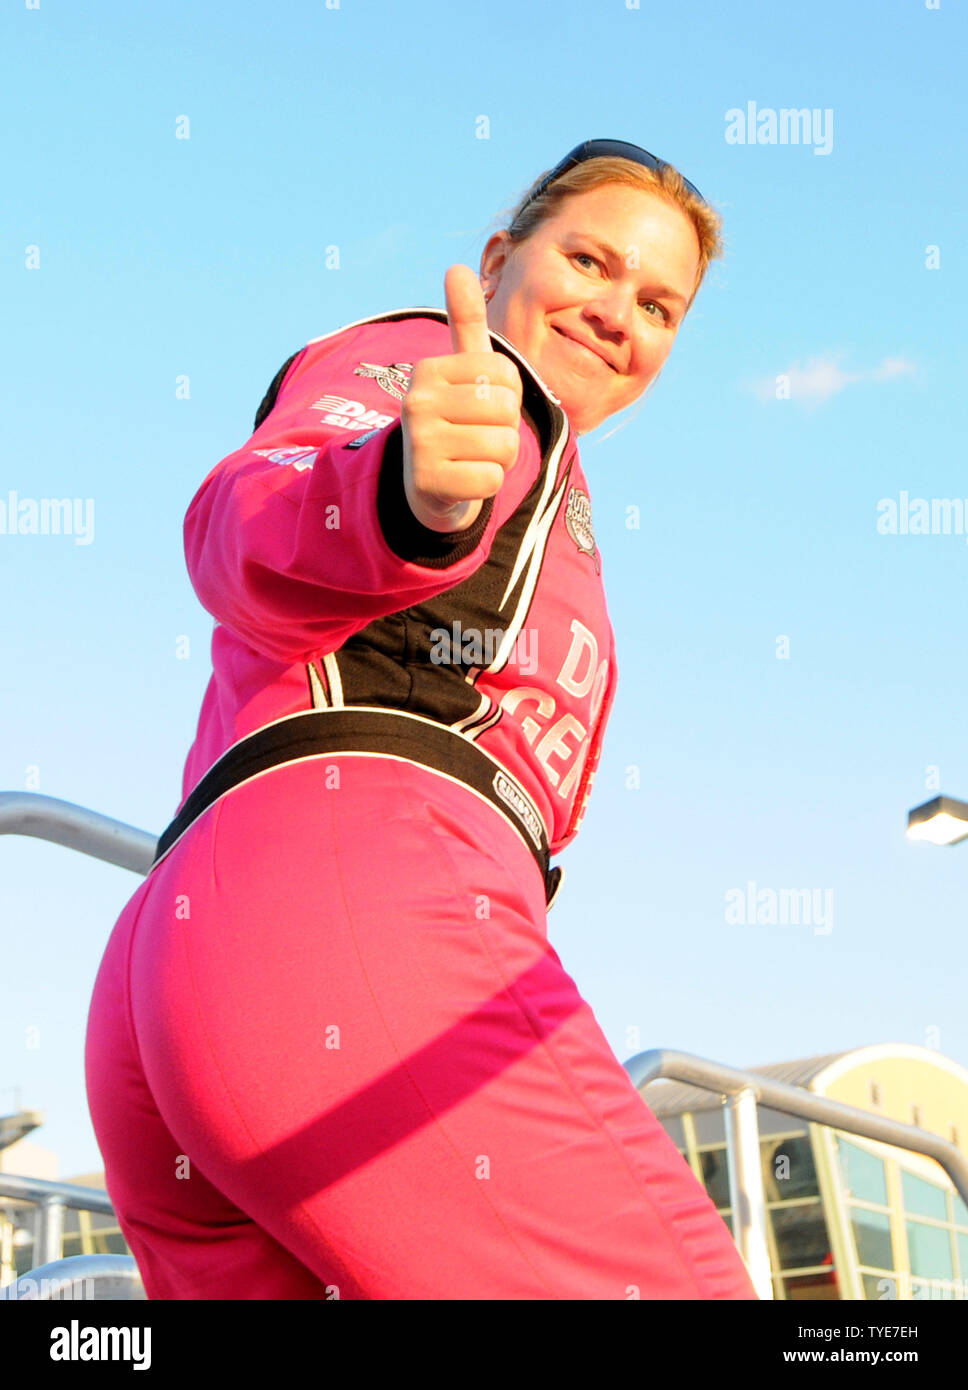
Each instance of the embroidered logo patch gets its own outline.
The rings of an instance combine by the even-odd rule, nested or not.
[[[565,514],[565,523],[567,531],[578,547],[582,551],[590,554],[595,562],[596,573],[600,570],[599,562],[592,525],[590,497],[581,489],[573,486],[569,491]]]
[[[397,362],[385,365],[362,362],[354,369],[354,374],[375,379],[379,386],[397,399],[403,399],[409,386],[415,364],[404,362]]]
[[[498,771],[492,781],[493,790],[516,814],[535,844],[540,850],[542,827],[540,819],[531,802],[525,799],[519,788],[513,785],[506,775]]]

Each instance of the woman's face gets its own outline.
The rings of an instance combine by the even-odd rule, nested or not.
[[[638,398],[659,372],[672,347],[699,272],[700,248],[694,224],[681,209],[646,191],[619,184],[607,184],[570,197],[523,242],[513,247],[505,231],[493,235],[483,251],[480,276],[485,293],[494,292],[487,305],[488,324],[518,348],[561,402],[575,431],[583,435]]]

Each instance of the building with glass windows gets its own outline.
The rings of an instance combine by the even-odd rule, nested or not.
[[[774,1297],[778,1299],[964,1299],[968,1294],[968,1211],[943,1167],[927,1156],[757,1106]],[[934,1133],[964,1150],[968,1132],[968,1070],[930,1048],[904,1044],[882,1044],[777,1064],[749,1067],[751,1071]],[[724,1106],[720,1096],[684,1083],[660,1080],[648,1084],[641,1093],[732,1229],[728,1184]]]

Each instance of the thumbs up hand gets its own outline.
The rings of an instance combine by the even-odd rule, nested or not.
[[[497,493],[518,456],[522,385],[519,369],[509,357],[492,350],[487,326],[485,302],[478,278],[470,268],[460,264],[450,267],[445,276],[445,297],[453,354],[422,359],[415,367],[401,410],[405,493],[417,521],[440,533],[467,530],[477,518],[484,499]]]

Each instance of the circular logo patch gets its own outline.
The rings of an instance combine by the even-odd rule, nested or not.
[[[590,554],[595,561],[596,571],[600,570],[592,525],[590,498],[584,490],[573,486],[569,491],[565,514],[565,524],[569,534],[580,550]]]

